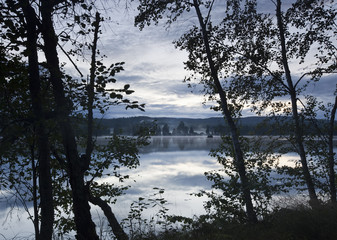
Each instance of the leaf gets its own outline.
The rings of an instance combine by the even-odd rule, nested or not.
[[[109,78],[107,81],[110,83],[115,83],[116,81],[116,79],[114,78]]]
[[[128,90],[124,92],[128,95],[129,95],[135,92],[132,90]]]

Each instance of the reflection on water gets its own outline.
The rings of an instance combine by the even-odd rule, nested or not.
[[[208,138],[205,136],[192,136],[194,137],[186,136],[155,136],[151,138],[151,144],[145,147],[140,151],[143,153],[153,152],[166,151],[184,151],[201,150],[205,150],[209,151],[209,150],[217,148],[221,141],[221,139],[218,135],[212,138]]]
[[[201,189],[211,189],[211,184],[204,176],[204,172],[221,167],[218,163],[207,154],[210,152],[203,150],[187,150],[181,151],[153,152],[141,154],[140,166],[135,170],[129,172],[131,180],[135,180],[137,182],[130,182],[131,188],[124,197],[118,200],[115,208],[117,212],[115,214],[119,217],[123,218],[126,214],[125,210],[128,209],[132,201],[138,199],[138,197],[145,197],[154,193],[153,187],[163,188],[166,190],[163,196],[169,203],[168,207],[170,214],[178,214],[186,216],[191,216],[205,213],[203,207],[203,202],[205,199],[192,196],[189,194],[198,192]]]
[[[168,200],[169,204],[167,207],[170,209],[169,214],[177,214],[185,216],[191,216],[205,213],[203,207],[204,198],[198,198],[190,195],[190,193],[197,192],[201,189],[210,189],[211,185],[204,176],[204,172],[211,170],[218,169],[222,167],[215,159],[209,156],[209,151],[218,147],[221,141],[220,137],[207,138],[206,136],[184,137],[170,137],[151,137],[151,144],[141,150],[140,161],[140,165],[137,169],[125,170],[121,172],[131,175],[129,182],[125,182],[126,185],[130,185],[131,187],[126,194],[118,199],[116,205],[111,206],[117,218],[120,220],[126,217],[131,203],[141,197],[145,197],[149,196],[155,192],[152,188],[156,187],[165,189],[164,198]],[[20,231],[25,231],[25,234],[33,232],[33,226],[23,214],[19,223],[16,215],[12,220],[1,226],[2,230],[1,233],[5,235],[7,239],[14,237]],[[294,153],[290,153],[282,156],[280,160],[281,164],[293,165],[298,156]],[[8,210],[3,209],[0,212],[0,224],[3,224],[6,218]],[[102,179],[102,182],[117,182],[114,177]],[[97,217],[97,210],[102,217],[102,214],[94,207],[92,207],[92,214]],[[20,224],[20,230],[18,228]]]

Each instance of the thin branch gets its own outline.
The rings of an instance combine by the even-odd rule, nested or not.
[[[314,120],[317,120],[313,118],[309,118],[309,119],[313,124],[319,133],[318,137],[324,142],[327,144],[327,140],[328,139],[324,138],[324,135],[321,130],[317,123],[318,122]],[[298,98],[298,100],[301,104],[305,110],[309,111],[307,107],[305,105],[302,100]]]
[[[331,111],[330,121],[329,123],[330,131],[328,139],[329,159],[328,158],[329,177],[330,187],[331,201],[332,203],[336,203],[336,196],[335,171],[335,162],[333,146],[333,135],[334,131],[335,117],[337,109],[337,96],[335,96],[335,101],[333,107]]]
[[[77,71],[80,75],[82,77],[84,76],[79,69],[75,63],[71,58],[70,56],[58,42],[58,45],[62,51],[67,57],[73,65]]]
[[[32,214],[30,212],[28,207],[26,203],[27,201],[22,195],[19,190],[15,185],[16,184],[13,184],[14,190],[15,188],[16,194],[14,195],[18,196],[18,198],[26,212],[27,212],[28,216],[28,217],[32,222],[34,225],[34,218]]]
[[[93,136],[93,107],[95,94],[94,90],[95,78],[95,74],[97,66],[96,65],[96,59],[97,45],[99,30],[100,25],[100,21],[101,21],[99,12],[96,12],[96,18],[94,24],[93,22],[94,28],[94,37],[92,45],[91,67],[90,70],[90,81],[87,87],[88,97],[88,101],[87,105],[88,111],[87,134],[88,132],[87,140],[86,153],[85,155],[87,163],[89,164],[91,160],[91,155],[94,147]]]
[[[61,157],[60,156],[56,151],[56,149],[52,146],[50,146],[51,151],[53,154],[55,158],[59,163],[61,167],[63,167],[66,171],[68,174],[68,170],[67,165],[65,160]]]
[[[297,81],[294,86],[294,88],[295,90],[297,86],[302,79],[307,75],[314,74],[309,72],[308,73],[304,73]]]
[[[314,71],[312,72],[308,72],[303,74],[297,81],[294,86],[294,88],[295,90],[297,86],[302,79],[307,75],[312,75],[316,73],[318,73],[318,71]],[[321,74],[337,73],[337,70],[336,72],[334,71],[319,71]]]
[[[211,4],[210,3],[210,7],[206,18],[205,19],[205,24],[206,26],[209,21],[210,17],[210,16],[214,2],[216,1],[214,0],[213,0]]]
[[[280,78],[276,75],[267,67],[260,64],[256,64],[259,66],[268,72],[269,72],[270,75],[277,80],[278,80],[278,81],[286,90],[287,92],[288,90],[288,94],[290,92],[290,88],[283,82],[281,78]]]
[[[129,239],[127,235],[117,220],[108,203],[102,199],[103,198],[93,196],[89,190],[88,196],[89,200],[91,203],[100,207],[104,213],[114,234],[118,240],[127,240]]]
[[[72,63],[76,70],[80,75],[82,77],[84,76],[75,63],[70,56],[64,49],[60,44],[60,43],[57,42],[57,45],[62,51],[70,61]],[[42,28],[42,21],[40,16],[36,14],[34,15],[36,15],[36,19],[38,20],[37,24],[40,29]]]
[[[286,88],[286,91],[290,92],[290,88],[281,80],[283,79],[281,79],[266,66],[263,65],[259,63],[257,63],[250,59],[252,62],[254,64],[258,66],[266,71],[274,78],[285,88]],[[239,55],[244,56],[241,52],[233,51],[235,53]]]

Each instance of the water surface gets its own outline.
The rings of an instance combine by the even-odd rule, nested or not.
[[[223,168],[215,159],[209,156],[209,151],[217,147],[221,141],[220,137],[207,138],[206,136],[184,137],[173,137],[151,137],[151,144],[140,150],[140,166],[136,169],[121,169],[122,173],[129,174],[130,179],[123,184],[132,186],[124,195],[119,197],[116,204],[111,206],[117,218],[120,220],[126,217],[130,208],[130,204],[141,197],[146,199],[158,191],[152,188],[158,188],[166,190],[162,195],[168,202],[169,214],[176,214],[188,217],[205,213],[203,203],[206,199],[189,195],[195,193],[202,189],[206,190],[211,188],[211,182],[207,181],[203,172]],[[8,214],[8,205],[4,202],[0,204],[0,240],[5,239],[10,239],[17,236],[17,239],[29,239],[33,232],[33,224],[28,220],[28,216],[22,209],[18,212],[13,210],[12,215]],[[297,154],[293,153],[289,153],[281,156],[281,164],[293,165],[298,158]],[[98,214],[103,216],[99,209],[92,207],[92,213],[97,222],[99,218]],[[111,182],[118,183],[114,177],[99,180],[102,182]],[[148,217],[154,214],[156,210],[148,210],[144,215]],[[7,238],[2,238],[2,234]]]

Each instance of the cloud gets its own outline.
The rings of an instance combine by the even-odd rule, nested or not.
[[[125,84],[131,84],[131,89],[136,92],[128,97],[132,100],[138,101],[146,104],[145,113],[135,110],[131,110],[125,111],[125,107],[121,106],[111,108],[105,117],[116,117],[141,116],[145,115],[167,117],[167,116],[204,118],[207,117],[220,117],[221,113],[210,110],[209,106],[213,104],[212,102],[207,103],[207,106],[202,105],[204,98],[200,91],[203,87],[198,85],[197,89],[192,93],[183,80],[189,74],[184,68],[183,62],[187,60],[187,52],[176,50],[172,42],[178,39],[182,34],[192,26],[199,24],[193,10],[180,18],[168,28],[165,27],[164,20],[157,26],[153,25],[147,26],[141,31],[134,25],[134,17],[137,13],[136,6],[133,2],[127,13],[123,9],[118,11],[118,7],[112,11],[113,19],[102,27],[102,35],[100,36],[99,47],[101,52],[108,57],[104,60],[108,65],[114,62],[125,61],[124,70],[116,76],[118,82],[114,87],[121,87]],[[319,83],[315,84],[308,88],[308,93],[317,95],[324,102],[331,101],[335,81],[332,76],[322,78]],[[223,16],[223,10],[226,4],[225,1],[217,0],[213,9],[212,21],[219,21]],[[258,7],[262,12],[275,14],[275,7],[271,0],[262,0],[258,2]],[[300,73],[299,67],[295,61],[291,65],[294,75]],[[79,63],[80,69],[84,72],[88,72],[88,62]],[[295,1],[291,0],[283,1],[283,9],[287,9]],[[243,109],[244,116],[250,116],[255,115],[248,109]]]
[[[334,97],[336,93],[337,89],[337,77],[334,75],[328,75],[322,77],[319,82],[313,83],[309,86],[306,92],[307,93],[316,96],[319,100],[324,102],[326,103],[330,102],[334,102]]]

